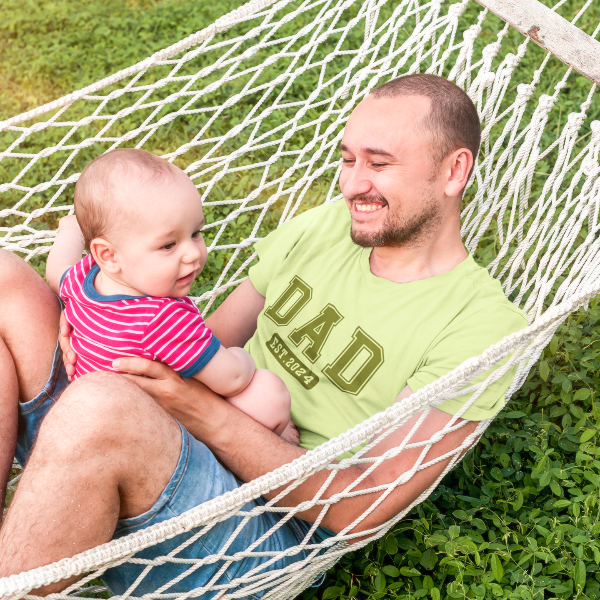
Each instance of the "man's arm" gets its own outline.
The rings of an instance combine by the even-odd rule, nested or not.
[[[59,229],[54,243],[48,256],[46,270],[46,279],[53,292],[59,294],[60,281],[65,272],[74,265],[81,260],[84,247],[83,237],[75,216],[71,215],[62,218],[59,223]]]
[[[296,459],[306,453],[304,449],[289,444],[197,382],[181,378],[167,366],[138,358],[121,358],[119,366],[121,370],[147,377],[130,376],[134,381],[152,396],[195,437],[204,442],[224,465],[243,481],[250,481]],[[322,498],[328,498],[345,490],[360,478],[365,477],[353,490],[365,490],[388,484],[397,480],[399,476],[412,468],[421,455],[423,448],[415,448],[402,451],[398,456],[386,460],[366,476],[370,463],[351,466],[338,472]],[[353,529],[355,533],[373,528],[383,523],[408,506],[435,482],[452,458],[448,457],[433,465],[417,472],[407,482],[395,488],[379,506],[369,514]],[[386,490],[380,490],[340,500],[327,509],[321,525],[335,532],[341,531],[372,506]],[[428,462],[459,448],[476,427],[477,422],[467,422],[460,429],[448,433],[439,441],[433,444],[420,462]],[[281,500],[280,505],[295,506],[304,501],[312,500],[332,471],[324,470],[313,475]],[[426,441],[443,428],[453,417],[433,407],[411,439],[411,442]],[[372,449],[368,456],[379,456],[388,449],[397,446],[407,436],[418,420],[418,414]],[[317,519],[323,507],[316,506],[299,515],[312,523]],[[410,390],[404,390],[398,400],[410,394]],[[274,490],[268,496],[273,497],[281,490]]]

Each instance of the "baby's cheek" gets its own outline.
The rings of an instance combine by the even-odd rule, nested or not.
[[[141,282],[142,289],[150,296],[163,297],[170,297],[177,274],[160,260],[155,260],[145,267],[140,274],[143,279]]]

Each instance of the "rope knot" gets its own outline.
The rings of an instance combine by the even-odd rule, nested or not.
[[[513,69],[517,66],[519,62],[519,58],[515,55],[511,53],[510,53],[506,55],[505,60],[506,65],[511,69]],[[523,85],[525,84],[520,84]]]
[[[519,84],[517,87],[517,96],[516,103],[523,103],[527,101],[531,97],[533,93],[535,88],[532,84]]]
[[[586,115],[581,113],[570,113],[567,118],[568,127],[571,129],[578,130],[581,126]]]
[[[449,7],[448,14],[451,19],[457,19],[462,15],[466,8],[466,4],[462,3],[456,3],[458,4],[454,4]]]
[[[592,140],[597,143],[600,139],[600,121],[596,120],[595,120],[591,122],[590,126],[592,133]]]
[[[481,27],[476,24],[470,26],[463,34],[463,38],[465,41],[472,42],[478,37],[481,32]]]
[[[499,42],[495,42],[488,45],[483,49],[482,54],[484,59],[488,60],[495,57],[501,48],[501,44]]]
[[[548,113],[552,110],[556,101],[556,98],[552,96],[545,94],[541,94],[539,101],[539,107],[543,112]]]

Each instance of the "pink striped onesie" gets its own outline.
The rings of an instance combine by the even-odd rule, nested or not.
[[[72,327],[71,346],[77,355],[76,372],[75,378],[93,371],[115,371],[111,364],[114,359],[125,356],[137,356],[160,361],[170,366],[184,377],[189,378],[199,372],[217,352],[220,342],[206,325],[197,307],[189,298],[138,297],[122,295],[102,296],[94,289],[94,280],[100,268],[89,254],[63,275],[59,290],[61,299],[66,303],[65,316]]]

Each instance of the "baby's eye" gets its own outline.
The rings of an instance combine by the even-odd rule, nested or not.
[[[197,239],[201,234],[201,232],[202,231],[198,230],[192,233],[192,237],[193,239]]]
[[[175,245],[175,242],[170,242],[172,243],[167,244],[162,247],[162,249],[168,250],[172,249]]]

